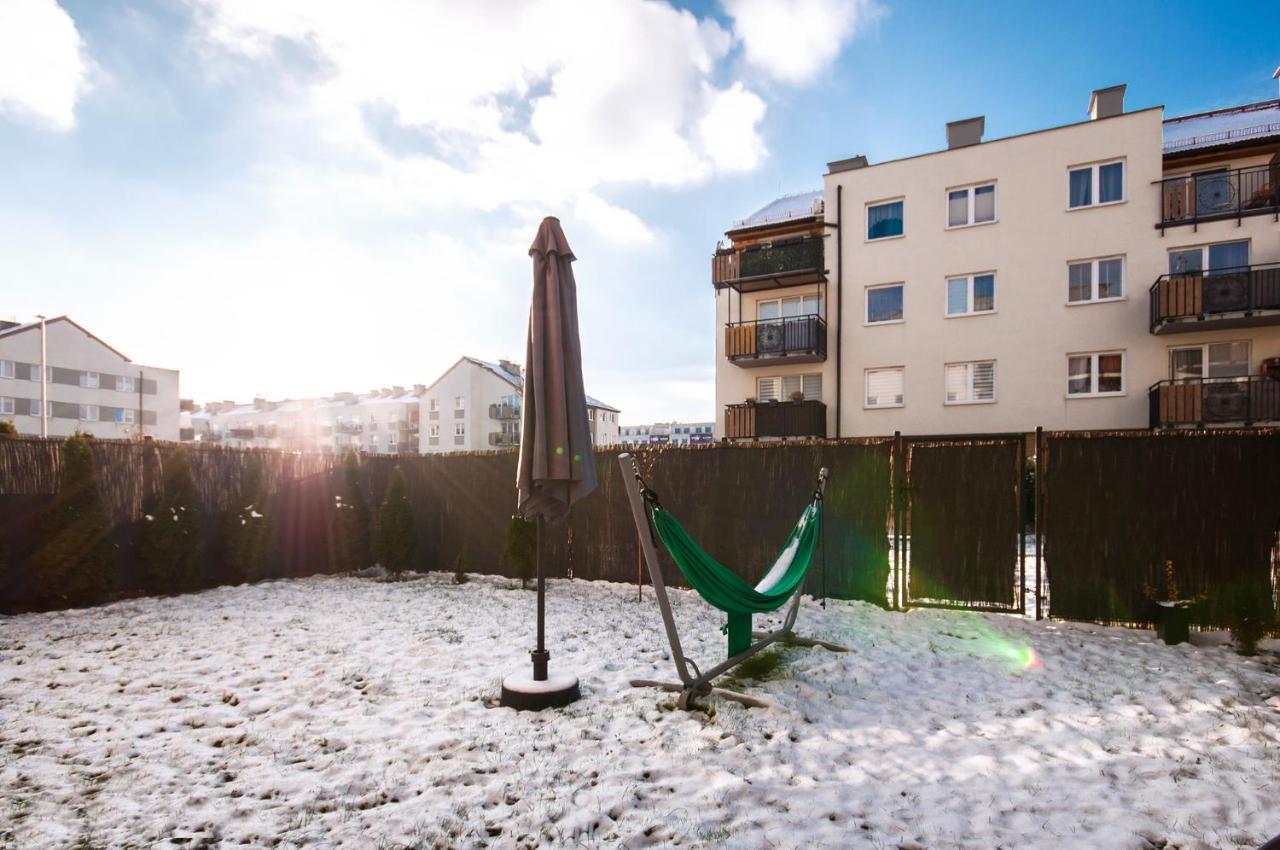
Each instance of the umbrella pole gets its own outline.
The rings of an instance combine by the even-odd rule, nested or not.
[[[536,619],[537,641],[536,648],[531,654],[533,669],[533,680],[538,681],[547,681],[549,654],[545,647],[545,579],[542,556],[542,541],[543,519],[540,514],[536,520],[536,540],[535,549],[537,592],[537,610]]]

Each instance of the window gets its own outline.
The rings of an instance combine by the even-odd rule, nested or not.
[[[821,300],[816,294],[776,299],[765,300],[757,302],[757,319],[762,320],[773,320],[821,314]]]
[[[1169,252],[1169,274],[1199,274],[1207,269],[1209,273],[1237,269],[1249,266],[1250,246],[1248,240],[1173,250]]]
[[[947,404],[984,403],[995,401],[994,384],[995,361],[981,361],[966,363],[948,364],[945,368],[945,400]]]
[[[969,276],[947,279],[947,293],[946,316],[961,316],[995,312],[995,276],[993,272]]]
[[[1068,263],[1068,303],[1078,303],[1121,299],[1124,295],[1124,258],[1120,257],[1098,259]]]
[[[0,414],[6,414],[11,415],[15,413],[15,399],[11,397],[0,397]]]
[[[96,389],[100,387],[100,373],[90,371],[80,372],[79,381],[80,387]]]
[[[904,284],[893,284],[883,286],[869,287],[866,291],[866,324],[904,321],[903,307],[903,300]]]
[[[1069,208],[1077,208],[1114,203],[1124,201],[1124,161],[1112,162],[1069,169]]]
[[[1119,395],[1124,394],[1124,352],[1103,352],[1068,355],[1068,397]]]
[[[811,374],[761,377],[757,379],[757,400],[761,402],[776,401],[791,401],[796,393],[800,393],[804,401],[820,401],[822,397],[822,377],[820,373]]]
[[[16,366],[15,361],[0,360],[0,378],[7,378],[11,379],[15,378]]]
[[[30,364],[29,373],[29,379],[33,382],[40,382],[41,378],[40,371],[40,366],[37,364]],[[46,383],[52,383],[53,379],[53,367],[47,365],[46,370]]]
[[[136,420],[136,411],[129,408],[116,408],[114,419],[117,424],[133,424]]]
[[[872,205],[867,206],[867,239],[872,240],[902,236],[904,232],[903,219],[904,203],[901,199],[891,202]]]
[[[899,407],[904,405],[904,368],[868,369],[865,374],[866,407]]]
[[[429,399],[428,404],[428,408],[429,412],[438,412],[439,408],[439,400],[433,397]]]
[[[1175,380],[1227,379],[1249,376],[1250,344],[1247,340],[1225,342],[1175,348],[1170,350],[1170,377]]]
[[[465,423],[459,422],[455,423],[454,432],[454,437],[464,437],[466,432],[465,427]]]
[[[948,213],[947,227],[951,228],[991,222],[995,221],[996,214],[995,203],[995,184],[988,184],[979,186],[950,190],[947,195]]]
[[[99,408],[97,405],[85,404],[79,405],[79,419],[82,421],[88,421],[92,422],[99,421]]]
[[[596,420],[596,410],[593,408],[587,408],[587,415],[588,421],[593,422]]]
[[[432,424],[428,426],[428,436],[432,438],[439,438],[439,424]]]
[[[455,396],[455,410],[465,410],[466,406],[466,400],[465,396]]]
[[[115,380],[116,390],[122,392],[134,392],[136,388],[134,378],[129,376],[117,376]]]

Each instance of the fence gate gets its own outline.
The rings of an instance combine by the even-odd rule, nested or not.
[[[896,578],[893,591],[901,607],[941,607],[1010,613],[1026,613],[1026,544],[1022,506],[1026,464],[1026,439],[1023,433],[950,437],[897,438],[895,471],[894,558]]]

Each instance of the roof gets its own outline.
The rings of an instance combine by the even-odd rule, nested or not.
[[[1167,119],[1164,123],[1163,151],[1167,154],[1280,137],[1280,99],[1260,102]]]
[[[585,395],[585,399],[587,406],[606,410],[614,412],[620,412],[620,410],[612,406],[589,395]]]
[[[763,225],[813,217],[821,213],[822,189],[800,193],[785,195],[776,199],[750,215],[733,223],[729,232]]]
[[[455,368],[463,362],[467,362],[490,372],[516,389],[522,391],[524,387],[524,379],[522,375],[507,370],[501,365],[470,356],[463,356],[434,382],[426,388],[428,392]],[[616,412],[621,412],[617,408],[588,395],[585,399],[588,406]]]
[[[46,327],[57,322],[67,322],[127,362],[132,362],[131,358],[114,348],[79,324],[65,315],[62,315],[44,320]],[[40,321],[29,322],[0,330],[0,339],[30,330],[39,328]]]

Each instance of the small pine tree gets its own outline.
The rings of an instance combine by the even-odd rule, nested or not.
[[[203,582],[204,550],[201,519],[187,451],[180,448],[169,457],[164,469],[161,500],[144,527],[139,544],[143,590],[155,593],[177,593],[197,589]]]
[[[344,460],[342,493],[335,500],[337,515],[335,526],[337,563],[340,571],[353,571],[363,569],[371,564],[371,522],[370,513],[360,481],[358,457],[354,451],[349,451]]]
[[[522,589],[527,589],[527,584],[533,573],[536,555],[536,524],[517,515],[511,517],[507,529],[503,559],[514,568],[516,576],[522,582]]]
[[[17,436],[17,429],[13,422],[8,420],[0,420],[0,437],[11,436]]]
[[[453,584],[461,584],[466,583],[467,579],[468,560],[464,547],[458,554],[455,559],[453,571]]]
[[[87,438],[77,432],[64,443],[59,490],[39,520],[40,542],[31,559],[31,589],[37,603],[44,606],[91,604],[102,600],[114,586],[114,568],[109,521],[98,490],[96,471]]]
[[[271,571],[274,530],[272,520],[267,509],[267,491],[261,456],[250,453],[246,458],[236,499],[227,512],[225,524],[226,557],[228,577],[233,583],[252,582],[268,577]]]
[[[1257,645],[1277,623],[1269,583],[1239,581],[1228,589],[1226,598],[1228,624],[1239,654],[1249,656],[1257,655]]]
[[[384,499],[379,510],[375,548],[378,561],[393,574],[398,575],[411,566],[416,542],[416,537],[411,506],[408,499],[405,480],[398,466],[393,473]]]

